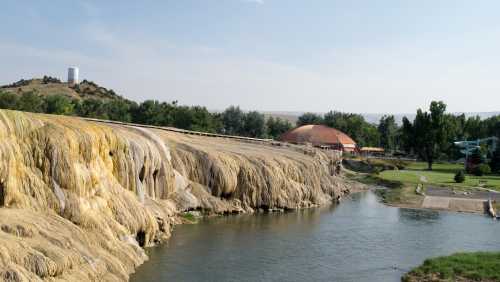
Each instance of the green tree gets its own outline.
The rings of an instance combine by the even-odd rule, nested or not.
[[[495,150],[492,155],[492,157],[490,163],[491,170],[496,173],[499,173],[500,171],[500,144],[497,144],[497,146]]]
[[[449,115],[452,117],[454,117],[455,128],[456,128],[455,134],[454,139],[455,137],[455,141],[460,140],[464,140],[467,138],[465,130],[466,128],[466,124],[467,118],[466,120],[465,114],[461,114],[457,116]]]
[[[478,116],[473,116],[475,117],[469,117],[466,121],[464,127],[465,138],[470,140],[477,139],[484,137],[486,137],[487,133],[487,128],[485,127],[485,123],[480,120],[482,119]]]
[[[23,92],[20,97],[18,101],[18,105],[15,107],[19,110],[23,111],[41,113],[45,112],[46,108],[45,107],[45,102],[43,98],[39,95],[34,92],[30,91],[31,92]]]
[[[65,115],[72,115],[74,112],[74,105],[71,100],[67,97],[62,95],[59,95],[55,94],[57,95],[52,95],[45,97],[46,109],[46,113],[52,114]]]
[[[188,130],[192,130],[194,121],[194,117],[193,114],[188,106],[179,106],[174,109],[172,114],[173,120],[173,125],[174,127]]]
[[[407,129],[413,129],[408,138],[412,138],[411,145],[412,149],[417,152],[420,157],[427,162],[429,170],[432,170],[432,166],[434,162],[441,153],[445,147],[450,145],[446,143],[448,139],[445,114],[446,109],[446,105],[442,102],[433,101],[430,106],[429,112],[424,112],[419,109],[412,126],[410,128],[406,124]]]
[[[75,111],[78,116],[93,118],[104,119],[109,119],[105,103],[102,100],[91,98],[87,99],[85,99],[76,104]]]
[[[244,121],[245,115],[239,107],[231,106],[225,110],[222,114],[223,132],[225,134],[234,135],[238,135],[243,133],[244,131]]]
[[[275,118],[273,117],[269,117],[266,123],[267,132],[268,136],[274,139],[276,139],[284,133],[291,129],[292,128],[292,124],[288,121],[280,118],[280,117]]]
[[[258,138],[263,138],[266,131],[265,124],[265,119],[264,115],[256,111],[251,111],[244,115],[244,135],[251,137]]]
[[[9,109],[13,110],[17,109],[19,98],[19,96],[13,93],[8,92],[4,92],[0,91],[0,108],[3,109]]]
[[[298,117],[296,124],[298,126],[313,124],[323,124],[324,122],[322,116],[317,114],[308,112],[309,113],[305,113]]]
[[[362,129],[359,140],[360,140],[358,144],[360,146],[379,146],[380,142],[380,134],[377,129],[377,127],[371,124],[367,123],[365,123],[362,128]]]
[[[406,153],[411,154],[413,153],[413,149],[415,145],[414,132],[414,130],[412,122],[405,116],[402,120],[403,126],[402,124],[401,131],[401,138],[402,148]]]
[[[391,151],[396,149],[396,139],[398,131],[398,127],[396,123],[393,115],[384,115],[380,120],[378,127],[378,131],[380,135],[380,146],[387,150]]]
[[[185,106],[176,106],[172,114],[174,122],[173,121],[173,126],[184,129],[197,131],[208,132],[214,133],[219,131],[219,123],[215,119],[217,118],[213,115],[204,107],[196,106],[191,107]]]
[[[360,146],[379,146],[380,140],[380,135],[378,131],[376,126],[365,121],[364,117],[358,114],[337,112],[329,111],[324,117],[324,124],[328,126],[339,130],[345,133],[351,137]]]
[[[428,162],[428,167],[430,170],[434,161],[435,153],[435,146],[434,137],[431,132],[432,125],[431,124],[431,117],[428,112],[424,112],[419,109],[415,118],[413,125],[414,132],[413,135],[415,139],[414,140],[413,148],[415,152],[417,152],[421,158]]]
[[[465,135],[464,130],[464,125],[466,120],[464,114],[456,116],[451,114],[445,114],[444,119],[444,123],[443,125],[446,137],[445,138],[446,140],[443,144],[441,150],[442,150],[440,158],[445,159],[459,159],[462,155],[459,148],[453,145],[453,142],[456,141],[464,140]]]
[[[119,99],[114,99],[106,102],[104,106],[108,117],[108,119],[113,120],[125,122],[131,122],[132,118],[131,109],[134,103]]]
[[[173,102],[172,104],[163,102],[163,104],[155,100],[146,100],[137,107],[133,112],[133,121],[137,123],[144,124],[163,126],[172,126],[174,122],[173,113],[178,102]]]
[[[220,132],[222,125],[219,118],[219,115],[211,113],[204,107],[198,106],[189,107],[192,114],[193,121],[191,126],[191,130],[207,132],[213,133]]]
[[[500,138],[500,115],[496,115],[488,118],[483,121],[483,127],[486,132],[485,133],[482,137],[486,137],[495,136],[499,138]]]

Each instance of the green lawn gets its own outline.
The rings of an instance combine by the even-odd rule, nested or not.
[[[442,186],[448,186],[468,188],[473,187],[478,187],[481,181],[486,181],[484,187],[497,190],[500,190],[500,175],[488,175],[480,177],[472,175],[466,175],[466,179],[464,183],[456,183],[453,178],[457,171],[463,169],[463,165],[457,164],[447,164],[437,163],[433,165],[433,170],[431,171],[426,170],[428,164],[421,162],[412,162],[403,170],[387,170],[380,173],[379,177],[384,180],[390,181],[401,182],[407,184],[427,183]]]
[[[500,253],[477,252],[475,253],[459,253],[449,256],[430,259],[425,260],[422,265],[414,269],[404,276],[402,280],[405,281],[463,281],[463,279],[478,281],[500,281]]]

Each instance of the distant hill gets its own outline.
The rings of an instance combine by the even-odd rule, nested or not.
[[[59,94],[75,99],[85,99],[90,98],[108,100],[119,99],[121,100],[126,99],[118,95],[112,90],[98,85],[91,81],[84,80],[80,83],[76,85],[69,85],[68,83],[62,82],[56,78],[45,76],[46,77],[26,80],[22,79],[12,84],[0,86],[0,90],[17,94],[21,94],[27,92],[34,92],[40,95],[45,96]]]

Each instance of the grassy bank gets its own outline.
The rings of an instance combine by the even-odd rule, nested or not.
[[[405,206],[412,207],[420,207],[423,197],[416,193],[416,185],[411,184],[402,182],[401,181],[385,179],[378,174],[352,174],[348,176],[353,180],[369,185],[373,185],[386,187],[389,189],[382,189],[374,191],[382,198],[380,199],[385,203],[391,205]]]
[[[434,163],[432,171],[427,170],[427,164],[423,162],[405,162],[403,169],[387,169],[377,173],[354,173],[349,176],[357,181],[370,185],[377,185],[390,188],[383,190],[376,190],[384,203],[391,205],[414,207],[420,207],[424,197],[420,195],[416,192],[417,185],[421,183],[426,187],[430,185],[435,186],[455,188],[468,189],[481,186],[486,188],[500,191],[500,176],[496,175],[488,175],[480,177],[471,175],[466,175],[466,180],[462,183],[455,183],[454,176],[457,171],[463,169],[463,166],[459,164],[443,163]],[[385,160],[375,160],[371,159],[366,162],[372,166],[374,171],[378,171],[377,168],[395,166],[392,160],[388,162]]]
[[[500,281],[500,252],[491,253],[483,252],[477,252],[475,253],[458,253],[450,256],[440,257],[425,260],[423,264],[406,274],[401,281],[413,282],[414,281]]]
[[[457,171],[464,169],[462,164],[438,163],[434,164],[432,171],[427,170],[427,164],[422,162],[410,162],[404,170],[386,170],[380,173],[378,177],[387,181],[392,181],[415,185],[419,183],[425,183],[440,186],[444,186],[466,188],[478,187],[481,183],[483,187],[500,191],[500,175],[488,175],[482,176],[466,175],[466,180],[462,183],[456,183],[454,180],[454,176]]]

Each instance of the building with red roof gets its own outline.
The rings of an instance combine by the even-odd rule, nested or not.
[[[321,125],[303,125],[287,132],[280,136],[280,141],[296,144],[310,144],[316,147],[326,147],[331,149],[340,150],[347,152],[352,152],[356,150],[356,142],[346,134],[336,129]]]

